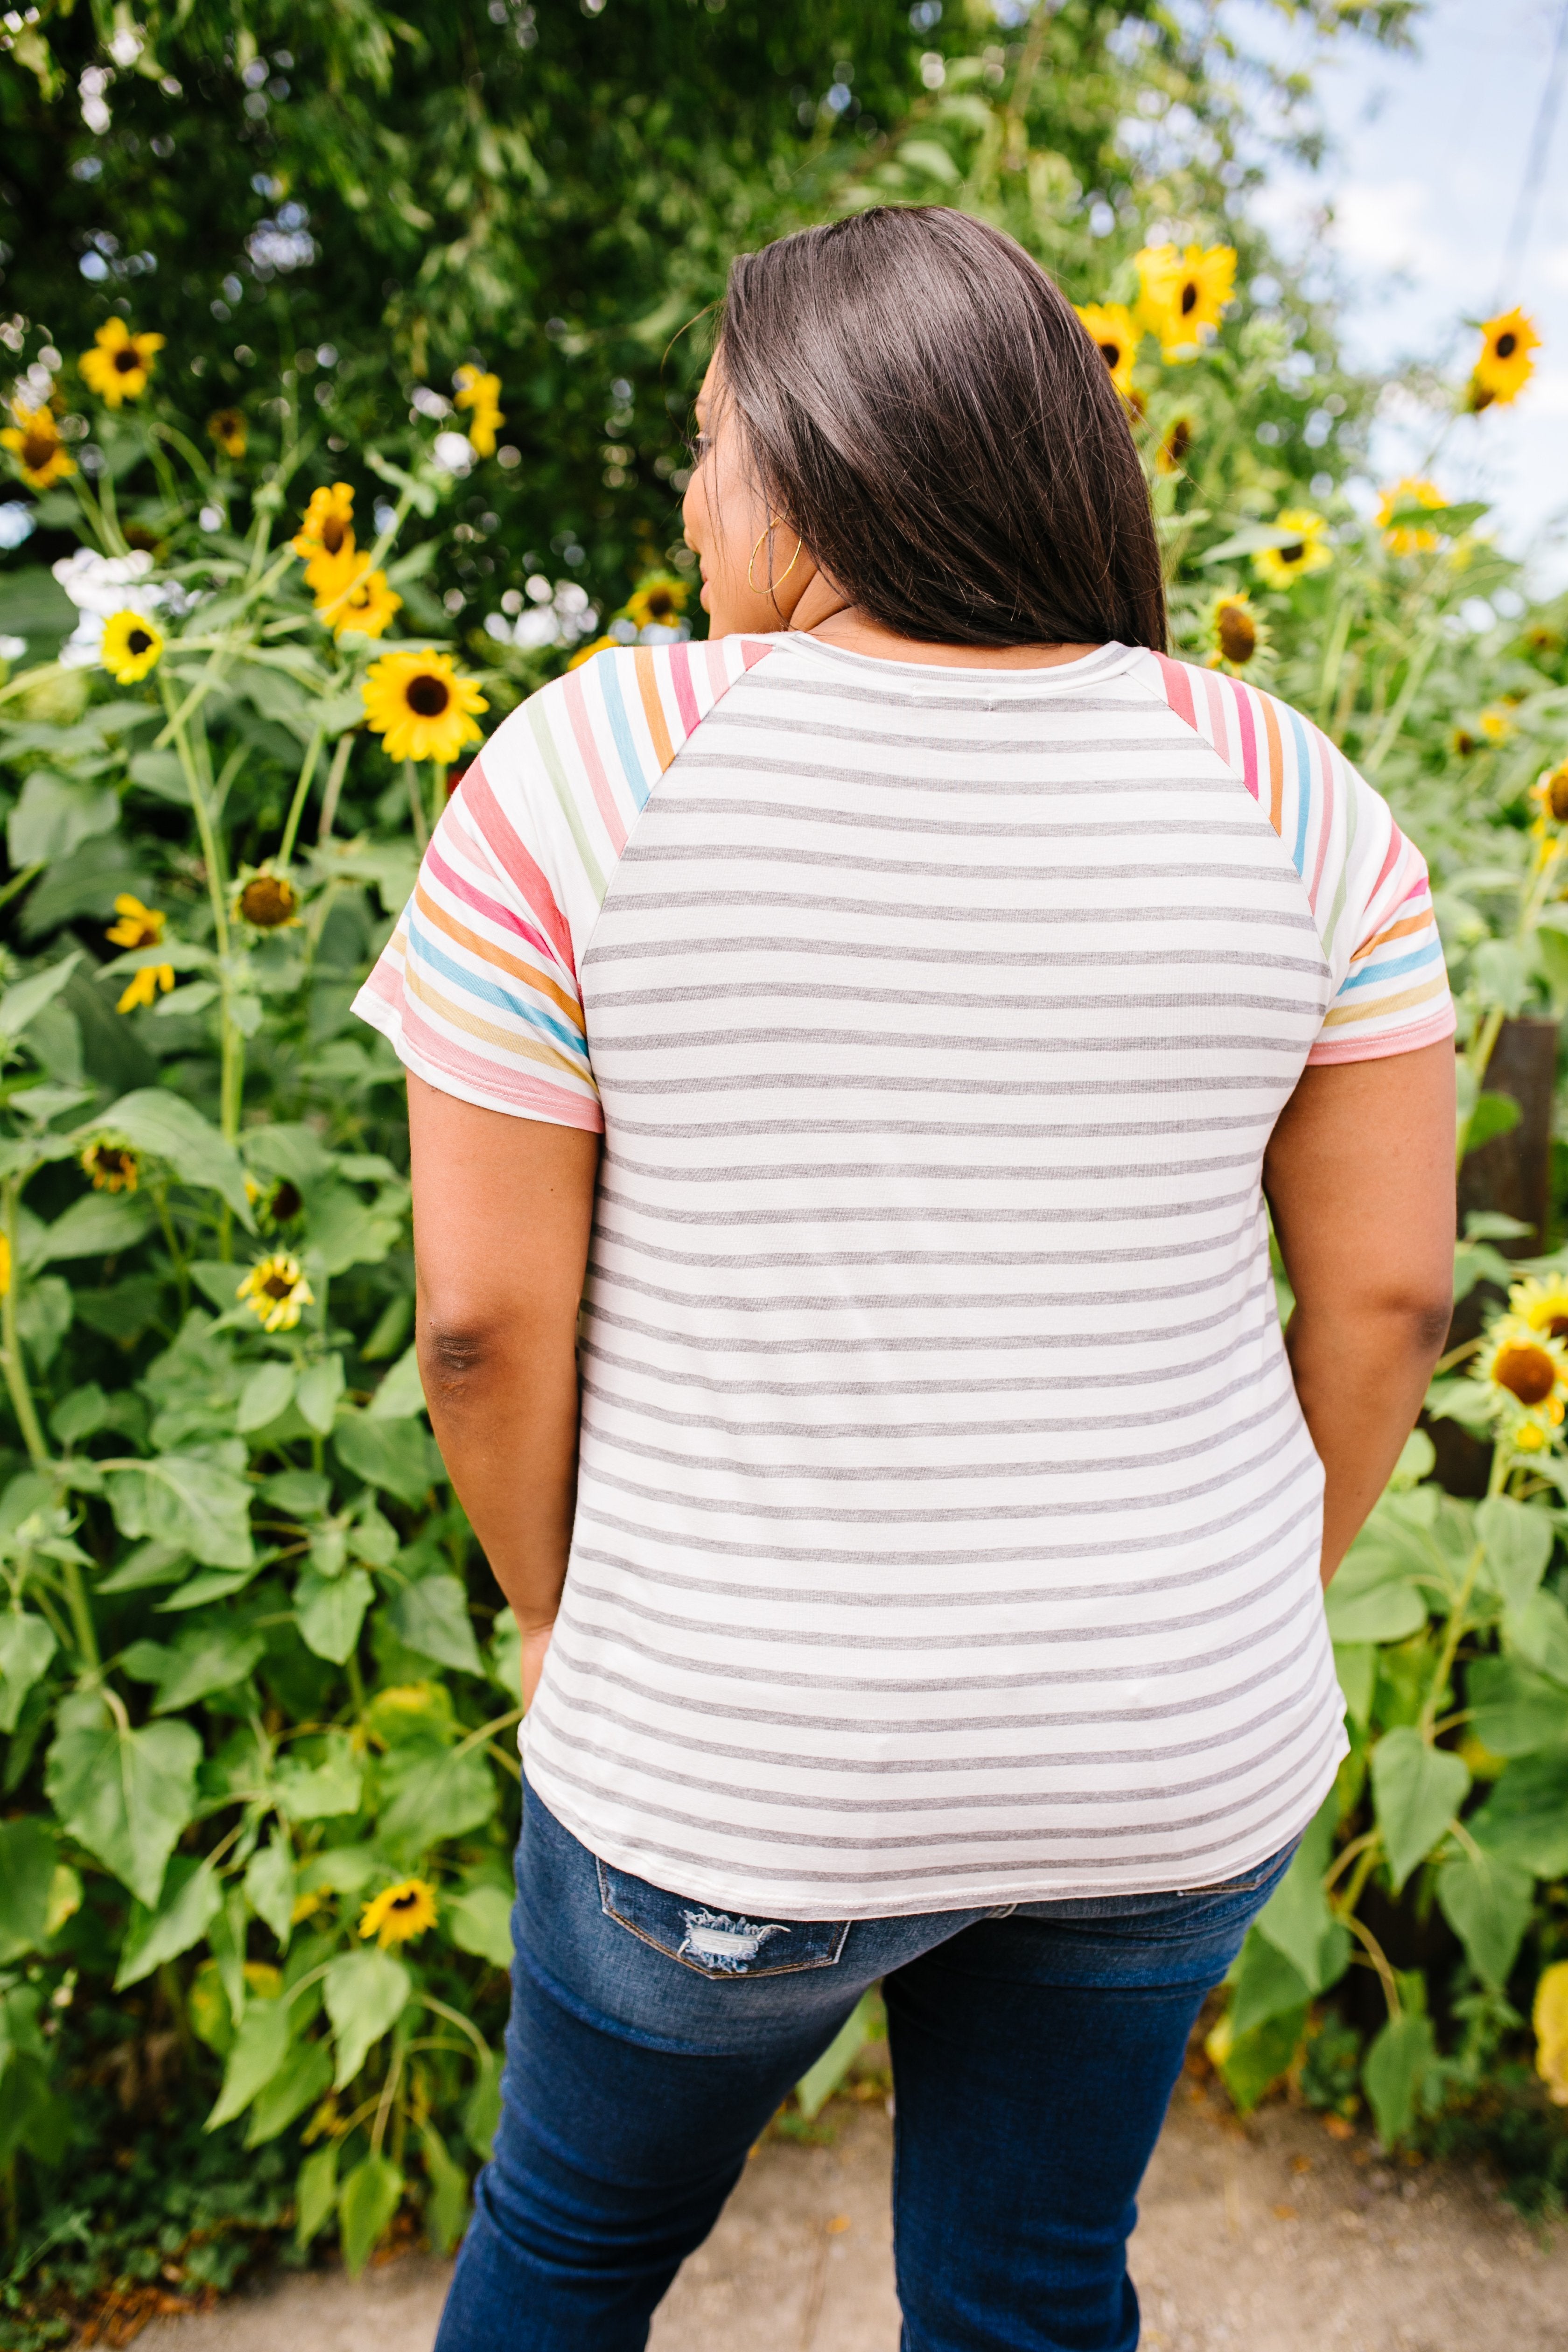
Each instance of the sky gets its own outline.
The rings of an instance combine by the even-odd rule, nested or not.
[[[1456,382],[1466,373],[1478,339],[1463,322],[1521,303],[1544,341],[1533,379],[1514,405],[1454,425],[1432,469],[1449,498],[1491,497],[1500,541],[1512,553],[1530,555],[1531,584],[1542,593],[1568,587],[1568,77],[1564,79],[1527,247],[1505,274],[1505,249],[1564,0],[1436,0],[1416,25],[1415,50],[1391,53],[1343,37],[1314,73],[1320,108],[1334,148],[1321,173],[1275,166],[1254,208],[1286,251],[1316,257],[1341,290],[1347,357],[1379,369],[1409,358],[1447,362]],[[1439,421],[1396,396],[1386,403],[1374,434],[1375,471],[1386,480],[1429,454]],[[1242,0],[1235,14],[1282,59],[1307,61],[1253,0]]]

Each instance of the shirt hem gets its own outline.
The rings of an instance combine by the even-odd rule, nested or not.
[[[386,1039],[405,1068],[437,1090],[478,1108],[509,1118],[560,1126],[599,1134],[604,1130],[603,1113],[597,1105],[583,1102],[580,1111],[567,1108],[573,1098],[563,1094],[563,1108],[557,1111],[500,1099],[458,1077],[415,1052],[406,1041],[397,1006],[378,996],[367,986],[355,996],[351,1010],[355,1015]]]
[[[742,1864],[733,1871],[694,1868],[673,1888],[650,1872],[668,1870],[660,1855],[595,1824],[568,1794],[559,1791],[548,1767],[529,1759],[521,1725],[518,1736],[528,1786],[561,1825],[601,1862],[668,1892],[717,1908],[798,1924],[913,1917],[1056,1902],[1170,1893],[1194,1893],[1224,1885],[1270,1861],[1306,1831],[1322,1803],[1351,1746],[1342,1721],[1310,1786],[1310,1794],[1258,1840],[1240,1840],[1219,1877],[1174,1865],[1163,1872],[1150,1868],[1043,1879],[1038,1871],[1012,1870],[983,1884],[951,1889],[929,1885],[902,1898],[883,1894],[857,1899],[830,1885],[813,1896],[807,1883],[782,1899],[774,1887],[749,1881]]]
[[[1318,1066],[1389,1057],[1442,1042],[1457,1032],[1457,1013],[1450,996],[1441,1010],[1421,1022],[1362,1039],[1316,1041],[1307,1055],[1307,1066]]]

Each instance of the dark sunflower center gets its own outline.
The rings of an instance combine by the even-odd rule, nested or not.
[[[1552,816],[1560,823],[1568,822],[1568,768],[1556,771],[1549,781],[1547,796]]]
[[[1100,346],[1109,368],[1114,371],[1120,363],[1121,354],[1120,343],[1112,340],[1102,341]]]
[[[1546,1326],[1547,1335],[1553,1339],[1561,1339],[1568,1338],[1568,1315],[1558,1314],[1552,1316]]]
[[[1521,1344],[1506,1346],[1498,1358],[1494,1376],[1497,1381],[1528,1407],[1542,1402],[1551,1394],[1556,1380],[1556,1366],[1543,1349]]]
[[[405,690],[405,698],[409,708],[416,715],[428,719],[437,718],[447,709],[451,698],[449,687],[440,677],[428,674],[422,674],[410,680]]]
[[[658,620],[668,620],[674,610],[673,599],[668,590],[653,590],[647,599],[647,607],[650,616]]]
[[[1517,348],[1517,336],[1510,331],[1503,333],[1498,337],[1495,346],[1496,356],[1505,361],[1513,355]]]
[[[1221,648],[1226,658],[1237,664],[1245,663],[1252,657],[1257,648],[1257,631],[1251,617],[1239,607],[1228,606],[1221,609],[1218,623],[1218,633]]]
[[[109,1177],[124,1176],[134,1164],[130,1154],[123,1150],[105,1145],[99,1148],[96,1157],[100,1172]]]
[[[1462,755],[1468,755],[1473,752],[1477,747],[1475,739],[1468,730],[1458,730],[1455,736],[1455,750]]]
[[[270,1213],[278,1222],[289,1222],[300,1214],[303,1205],[302,1197],[296,1185],[285,1179],[277,1187],[268,1204]]]
[[[329,517],[321,530],[321,543],[326,551],[334,555],[341,551],[348,527],[342,517],[335,514]]]
[[[1172,462],[1179,464],[1184,459],[1191,445],[1192,429],[1185,419],[1176,421],[1171,431],[1167,444],[1168,453]]]
[[[416,1906],[418,1895],[413,1892],[400,1894],[394,1897],[389,1906],[391,1912],[405,1912]]]
[[[123,373],[137,373],[141,365],[140,358],[133,346],[122,346],[114,353],[112,364],[117,372]]]
[[[277,877],[263,875],[251,879],[241,894],[241,909],[246,919],[257,928],[271,928],[286,922],[292,915],[296,902],[294,890],[288,882]]]
[[[132,656],[141,656],[151,648],[153,642],[151,635],[142,629],[132,629],[127,635],[127,648]]]
[[[1186,317],[1196,307],[1199,298],[1199,289],[1194,281],[1186,281],[1182,289],[1180,306],[1182,316]]]
[[[294,1284],[286,1275],[275,1272],[265,1278],[262,1287],[264,1294],[270,1298],[277,1300],[288,1297],[294,1288]]]
[[[42,470],[48,465],[55,454],[57,443],[53,433],[35,428],[25,436],[21,453],[23,465],[34,470]]]

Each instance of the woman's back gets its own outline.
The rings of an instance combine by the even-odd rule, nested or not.
[[[712,1903],[801,1917],[856,1917],[1217,1882],[1272,1855],[1314,1812],[1345,1746],[1319,1585],[1321,1470],[1297,1402],[1275,1308],[1259,1177],[1268,1136],[1307,1064],[1408,1050],[1453,1025],[1423,869],[1376,796],[1293,711],[1234,682],[1114,644],[1062,667],[1007,671],[869,659],[790,634],[605,654],[537,697],[494,737],[445,818],[371,1012],[417,1075],[479,1105],[605,1130],[582,1334],[582,1450],[570,1571],[525,1750],[531,1783],[602,1859]]]

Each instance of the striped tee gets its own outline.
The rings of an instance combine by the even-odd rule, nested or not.
[[[1294,710],[1239,681],[1115,645],[1052,669],[1003,671],[880,662],[794,635],[606,652],[536,695],[497,730],[449,805],[359,1009],[428,1083],[486,1108],[603,1132],[604,1149],[581,1329],[582,1459],[570,1570],[525,1745],[530,1780],[560,1820],[607,1863],[721,1907],[786,1918],[852,1918],[1213,1884],[1271,1856],[1315,1811],[1346,1747],[1318,1578],[1322,1474],[1295,1398],[1273,1301],[1260,1172],[1268,1136],[1306,1065],[1392,1055],[1444,1039],[1455,1026],[1423,861],[1365,781]]]

